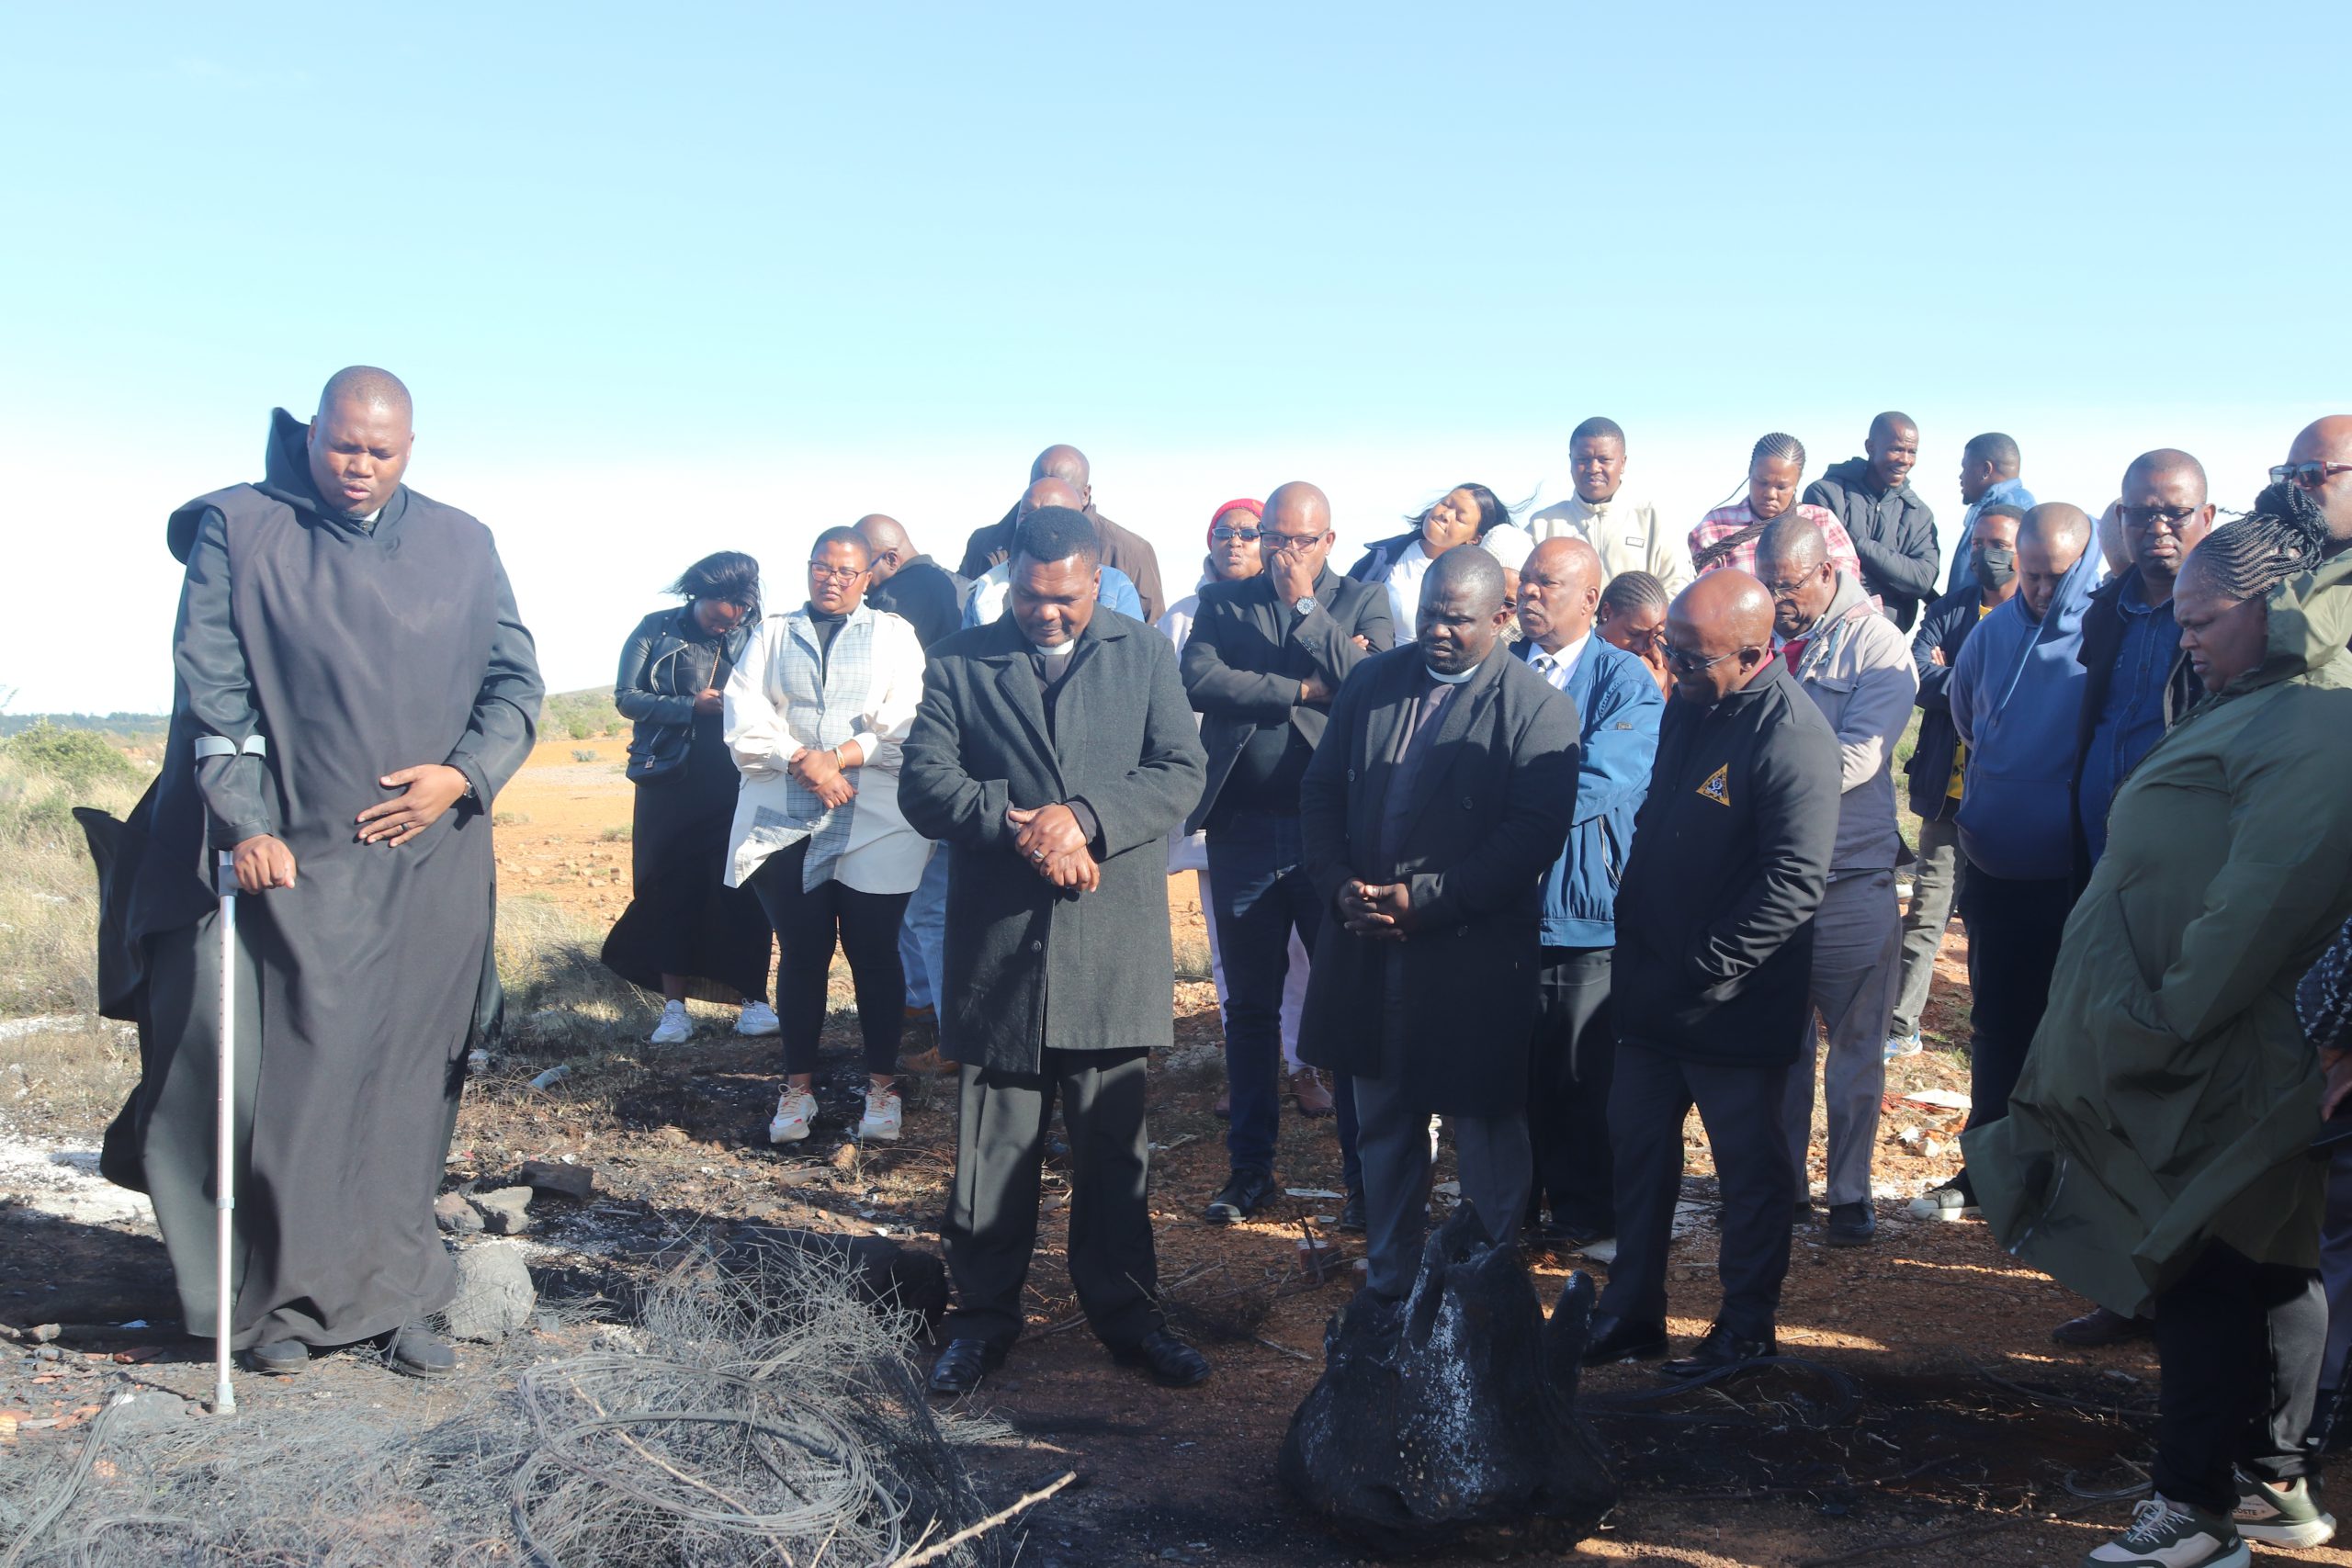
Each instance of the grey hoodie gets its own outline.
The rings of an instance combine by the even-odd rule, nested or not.
[[[1894,748],[1906,725],[1919,684],[1906,636],[1882,614],[1859,582],[1841,570],[1830,607],[1804,637],[1794,665],[1795,675],[1837,735],[1841,770],[1839,818],[1830,866],[1830,879],[1894,868],[1900,849],[1891,765]]]

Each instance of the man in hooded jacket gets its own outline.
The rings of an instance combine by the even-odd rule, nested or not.
[[[1907,482],[1917,456],[1918,435],[1916,424],[1906,414],[1888,411],[1874,418],[1865,442],[1865,456],[1833,465],[1806,489],[1802,501],[1832,513],[1851,538],[1860,563],[1863,588],[1882,602],[1886,615],[1905,630],[1911,628],[1921,603],[1936,598],[1939,584],[1939,550],[1932,511]]]
[[[106,1005],[140,1025],[142,1078],[106,1138],[102,1168],[113,1181],[151,1194],[192,1335],[216,1331],[213,1122],[220,1014],[214,861],[227,852],[240,894],[235,954],[235,1193],[231,1341],[265,1371],[298,1371],[316,1348],[379,1341],[397,1369],[424,1376],[453,1371],[454,1356],[423,1322],[453,1296],[456,1275],[432,1214],[469,1049],[493,1024],[492,799],[529,754],[542,693],[534,650],[486,527],[401,483],[413,439],[408,390],[387,372],[359,366],[331,378],[310,424],[275,412],[263,480],[203,495],[172,514],[168,543],[187,569],[175,636],[175,694],[166,763],[121,838],[134,857],[107,874],[108,923],[129,946]]]

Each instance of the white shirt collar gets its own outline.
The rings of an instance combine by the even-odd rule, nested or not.
[[[1033,652],[1049,659],[1058,659],[1066,657],[1073,652],[1078,643],[1078,637],[1071,637],[1062,643],[1055,645],[1041,645],[1032,642],[1028,645]]]
[[[1539,648],[1531,655],[1530,662],[1544,661],[1544,668],[1540,671],[1556,689],[1564,689],[1573,675],[1589,641],[1591,633],[1566,645],[1555,653],[1548,653]]]
[[[1425,663],[1425,671],[1430,679],[1442,684],[1450,685],[1460,685],[1468,682],[1480,667],[1476,665],[1457,674],[1450,675],[1440,672]]]

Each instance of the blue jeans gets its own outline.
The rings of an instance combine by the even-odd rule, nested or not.
[[[947,892],[949,852],[946,844],[935,844],[919,884],[910,900],[898,942],[906,977],[905,1005],[919,1008],[938,1005],[937,992],[944,970],[944,908]]]
[[[1231,1114],[1227,1142],[1232,1169],[1271,1173],[1273,1166],[1281,1102],[1281,1009],[1293,930],[1311,953],[1324,914],[1306,869],[1298,818],[1253,812],[1233,812],[1212,823],[1206,835],[1212,902],[1227,991],[1226,1045]],[[1345,1077],[1332,1083],[1346,1186],[1350,1191],[1361,1190],[1356,1108]]]

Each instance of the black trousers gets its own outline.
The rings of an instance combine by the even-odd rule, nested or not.
[[[1971,1111],[1965,1126],[1974,1128],[2002,1119],[2044,1011],[2064,927],[2075,899],[2071,879],[2025,880],[1996,877],[1970,863],[1958,899],[1969,942],[1968,966],[1972,996]]]
[[[1147,1197],[1148,1162],[1145,1114],[1147,1049],[1046,1052],[1039,1074],[1014,1074],[964,1065],[956,1168],[943,1235],[958,1302],[942,1329],[946,1337],[978,1337],[1002,1348],[1016,1339],[1023,1325],[1022,1292],[1035,1245],[1045,1138],[1058,1098],[1072,1158],[1067,1269],[1096,1337],[1114,1351],[1131,1348],[1165,1321],[1157,1304],[1156,1251]]]
[[[1667,1310],[1666,1272],[1672,1224],[1684,1168],[1682,1134],[1686,1115],[1696,1105],[1714,1156],[1723,1200],[1718,1271],[1724,1293],[1718,1321],[1744,1337],[1760,1338],[1772,1331],[1789,1260],[1792,1208],[1798,1190],[1783,1127],[1782,1108],[1792,1065],[1765,1068],[1691,1063],[1645,1047],[1620,1043],[1611,1095],[1619,1249],[1598,1310],[1634,1323],[1662,1323]]]
[[[1544,947],[1537,978],[1538,1015],[1531,1044],[1528,1121],[1535,1173],[1528,1218],[1539,1222],[1546,1206],[1555,1224],[1613,1236],[1617,1224],[1608,1106],[1616,1045],[1611,992],[1613,950]]]
[[[862,893],[831,879],[806,890],[801,886],[808,845],[805,839],[764,860],[749,882],[779,941],[778,1010],[785,1071],[788,1074],[813,1073],[827,1006],[829,973],[837,941],[851,970],[868,1074],[894,1075],[904,1026],[904,973],[898,935],[910,895]]]
[[[2156,1458],[2151,1472],[2154,1488],[2166,1497],[2225,1516],[2236,1506],[2233,1466],[2258,1479],[2279,1483],[2317,1472],[2305,1444],[2327,1335],[2327,1307],[2316,1270],[2255,1262],[2228,1246],[2214,1241],[2181,1280],[2157,1296],[2154,1333],[2161,1370]]]

